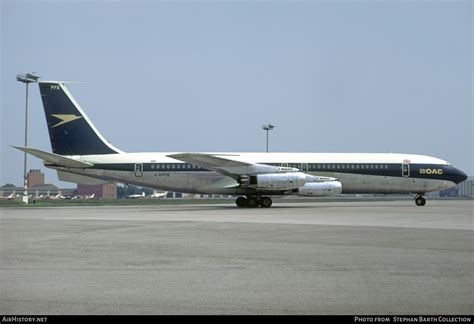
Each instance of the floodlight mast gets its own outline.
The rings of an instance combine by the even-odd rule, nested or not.
[[[25,112],[25,134],[24,147],[27,147],[28,115],[28,87],[29,83],[37,82],[40,77],[38,77],[35,72],[31,73],[27,73],[22,75],[17,75],[16,80],[20,82],[25,83],[26,87],[26,91]],[[24,178],[24,189],[23,202],[28,203],[28,194],[27,171],[27,154],[25,151],[24,156],[24,170],[23,174]]]
[[[276,127],[276,126],[269,123],[268,125],[264,125],[263,124],[262,129],[266,131],[266,151],[268,154],[269,150],[269,145],[268,147],[269,139],[269,131]]]

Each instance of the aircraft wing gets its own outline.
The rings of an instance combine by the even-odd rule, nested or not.
[[[229,154],[224,155],[197,153],[180,153],[168,155],[168,157],[192,164],[200,166],[206,169],[220,173],[238,180],[240,175],[245,175],[263,173],[280,172],[282,171],[282,167],[271,166],[262,164],[238,161],[226,157],[229,156],[239,156]],[[296,171],[297,169],[284,168],[289,170]]]
[[[37,149],[23,147],[11,146],[17,149],[30,154],[43,160],[46,162],[54,164],[61,166],[73,168],[88,168],[93,166],[93,164],[85,162],[79,161],[56,154],[44,151]]]

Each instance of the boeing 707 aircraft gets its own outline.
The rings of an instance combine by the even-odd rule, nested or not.
[[[443,160],[423,155],[382,153],[222,153],[165,152],[151,153],[126,153],[111,145],[98,131],[62,82],[54,81],[38,81],[52,148],[52,153],[32,148],[16,147],[43,160],[45,166],[56,170],[60,180],[91,185],[108,183],[113,181],[138,185],[161,190],[194,193],[238,195],[236,202],[238,207],[272,207],[272,196],[294,195],[316,197],[360,193],[399,194],[414,194],[416,206],[425,206],[424,193],[450,188],[468,178],[465,173]]]

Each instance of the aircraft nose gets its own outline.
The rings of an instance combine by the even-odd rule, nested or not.
[[[462,171],[459,169],[455,168],[453,174],[453,179],[456,184],[460,183],[464,181],[468,178],[467,174]]]

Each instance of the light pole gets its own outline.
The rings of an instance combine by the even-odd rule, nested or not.
[[[266,152],[268,153],[269,150],[268,149],[269,133],[269,131],[273,129],[273,128],[277,126],[275,126],[269,123],[268,125],[264,125],[263,124],[262,129],[266,131]]]
[[[27,147],[27,140],[28,118],[28,87],[29,83],[36,82],[40,77],[32,73],[28,73],[21,75],[17,75],[16,80],[20,82],[25,83],[26,87],[26,93],[25,114],[25,136],[24,147]],[[28,195],[27,172],[27,154],[25,151],[24,156],[24,191],[23,202],[28,203]]]

